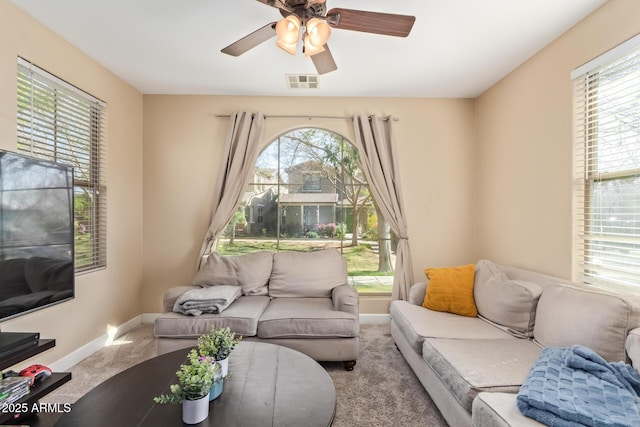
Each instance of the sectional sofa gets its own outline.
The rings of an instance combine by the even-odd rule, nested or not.
[[[208,333],[211,327],[227,327],[247,340],[262,341],[282,345],[302,352],[318,361],[342,361],[346,370],[352,370],[360,353],[358,292],[348,284],[346,261],[336,249],[328,249],[309,253],[289,252],[275,253],[264,251],[238,256],[222,256],[216,253],[210,254],[190,285],[171,288],[165,293],[163,301],[163,313],[155,320],[154,329],[158,354],[195,345],[198,336]],[[177,300],[187,291],[217,286],[238,287],[241,295],[219,314],[187,315],[174,311]]]
[[[507,426],[542,426],[538,422],[521,414],[516,406],[516,397],[529,372],[545,347],[568,347],[579,344],[591,348],[609,362],[624,361],[640,368],[640,304],[636,297],[605,292],[583,284],[570,283],[562,279],[508,266],[498,265],[484,259],[476,264],[473,290],[478,317],[470,317],[422,308],[429,281],[412,285],[409,301],[393,301],[391,305],[391,334],[397,346],[449,424],[456,427],[472,425],[476,427]]]

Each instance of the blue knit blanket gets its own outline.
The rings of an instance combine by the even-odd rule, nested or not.
[[[561,427],[594,426],[635,427],[640,426],[640,374],[631,366],[623,362],[609,363],[589,348],[582,346],[574,346],[570,348],[549,347],[544,349],[529,373],[517,396],[517,408],[525,415],[549,426]]]

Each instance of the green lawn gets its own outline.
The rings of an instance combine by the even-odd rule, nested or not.
[[[356,285],[355,288],[359,293],[364,294],[391,294],[391,286],[382,284],[370,285]]]
[[[76,234],[74,238],[75,244],[74,243],[75,259],[75,269],[81,269],[84,267],[90,266],[93,261],[92,254],[92,245],[91,236],[89,232],[84,234]]]

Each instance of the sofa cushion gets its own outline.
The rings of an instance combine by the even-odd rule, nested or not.
[[[348,282],[346,260],[336,249],[327,249],[319,251],[306,253],[285,251],[274,254],[272,270],[269,285],[269,295],[273,297],[313,297],[326,298],[331,296],[332,289]]]
[[[408,301],[412,304],[420,306],[423,304],[426,293],[426,289],[429,283],[426,282],[420,282],[413,284],[410,288]]]
[[[194,338],[210,332],[212,326],[219,328],[228,327],[237,334],[244,336],[253,336],[257,335],[258,320],[269,304],[269,298],[265,296],[242,296],[221,313],[217,314],[205,314],[198,316],[188,316],[171,312],[162,314],[155,320],[154,333],[156,337],[181,338]]]
[[[224,256],[214,252],[209,255],[204,264],[196,274],[193,284],[199,286],[226,285],[237,286],[241,287],[243,295],[267,295],[269,291],[267,287],[272,268],[273,258],[273,253],[266,251],[257,252],[235,256]]]
[[[463,407],[470,411],[473,401],[480,391],[484,391],[517,393],[520,387],[526,379],[530,368],[540,355],[542,348],[532,341],[521,339],[441,339],[429,338],[424,340],[423,349],[423,359],[432,368]]]
[[[341,337],[357,337],[359,333],[359,320],[356,314],[333,310],[332,298],[277,298],[272,300],[259,321],[257,334],[259,338],[318,338]]]
[[[535,340],[545,347],[553,346],[568,347],[575,345],[583,345],[592,349],[609,362],[627,361],[625,353],[625,343],[628,332],[639,325],[637,308],[633,306],[631,302],[619,296],[585,288],[580,289],[569,285],[558,285],[546,288],[539,300],[534,331]]]
[[[474,276],[475,266],[472,264],[463,266],[446,268],[425,268],[425,274],[429,280],[423,304],[423,307],[437,311],[448,312],[471,317],[476,317],[478,313],[474,301],[473,289],[474,285]]]
[[[633,366],[636,370],[640,370],[640,328],[636,328],[630,331],[626,339],[625,348],[628,356]]]
[[[508,279],[513,280],[521,280],[533,283],[535,283],[545,289],[548,287],[555,286],[560,283],[571,283],[564,279],[528,270],[512,266],[504,265],[500,265],[499,267],[502,272],[506,274]]]
[[[534,283],[518,280],[509,280],[505,274],[494,264],[489,261],[483,260],[477,263],[474,291],[474,296],[479,315],[503,328],[508,332],[516,336],[524,336],[529,337],[533,336],[537,304],[542,292],[543,288]]]
[[[482,319],[456,315],[451,313],[437,312],[410,303],[406,301],[396,300],[391,302],[390,311],[391,317],[411,346],[420,355],[422,351],[423,343],[425,338],[480,339],[515,339],[510,335],[490,324]]]
[[[474,280],[475,282],[475,286],[484,285],[488,280],[493,279],[499,279],[508,280],[508,277],[502,270],[498,265],[491,261],[487,260],[480,260],[476,263]],[[476,293],[476,289],[474,287],[474,294]]]
[[[523,427],[542,427],[542,424],[531,418],[524,416],[518,409],[516,405],[516,400],[517,394],[513,393],[501,393],[481,392],[474,400],[472,406],[472,427],[484,427],[488,426],[497,427],[508,427],[512,426]]]

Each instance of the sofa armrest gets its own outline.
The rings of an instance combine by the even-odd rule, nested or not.
[[[428,281],[420,282],[415,284],[411,286],[409,296],[409,302],[414,305],[422,306],[426,292]]]
[[[633,366],[637,371],[640,367],[640,328],[635,328],[629,332],[626,338],[625,347],[628,358],[631,360]]]
[[[343,284],[332,289],[332,298],[334,310],[347,312],[358,315],[359,311],[359,298],[357,290],[349,284]]]
[[[164,295],[163,300],[163,313],[173,312],[173,308],[177,299],[188,290],[201,288],[198,286],[188,285],[186,286],[181,286],[173,287],[167,290]]]

